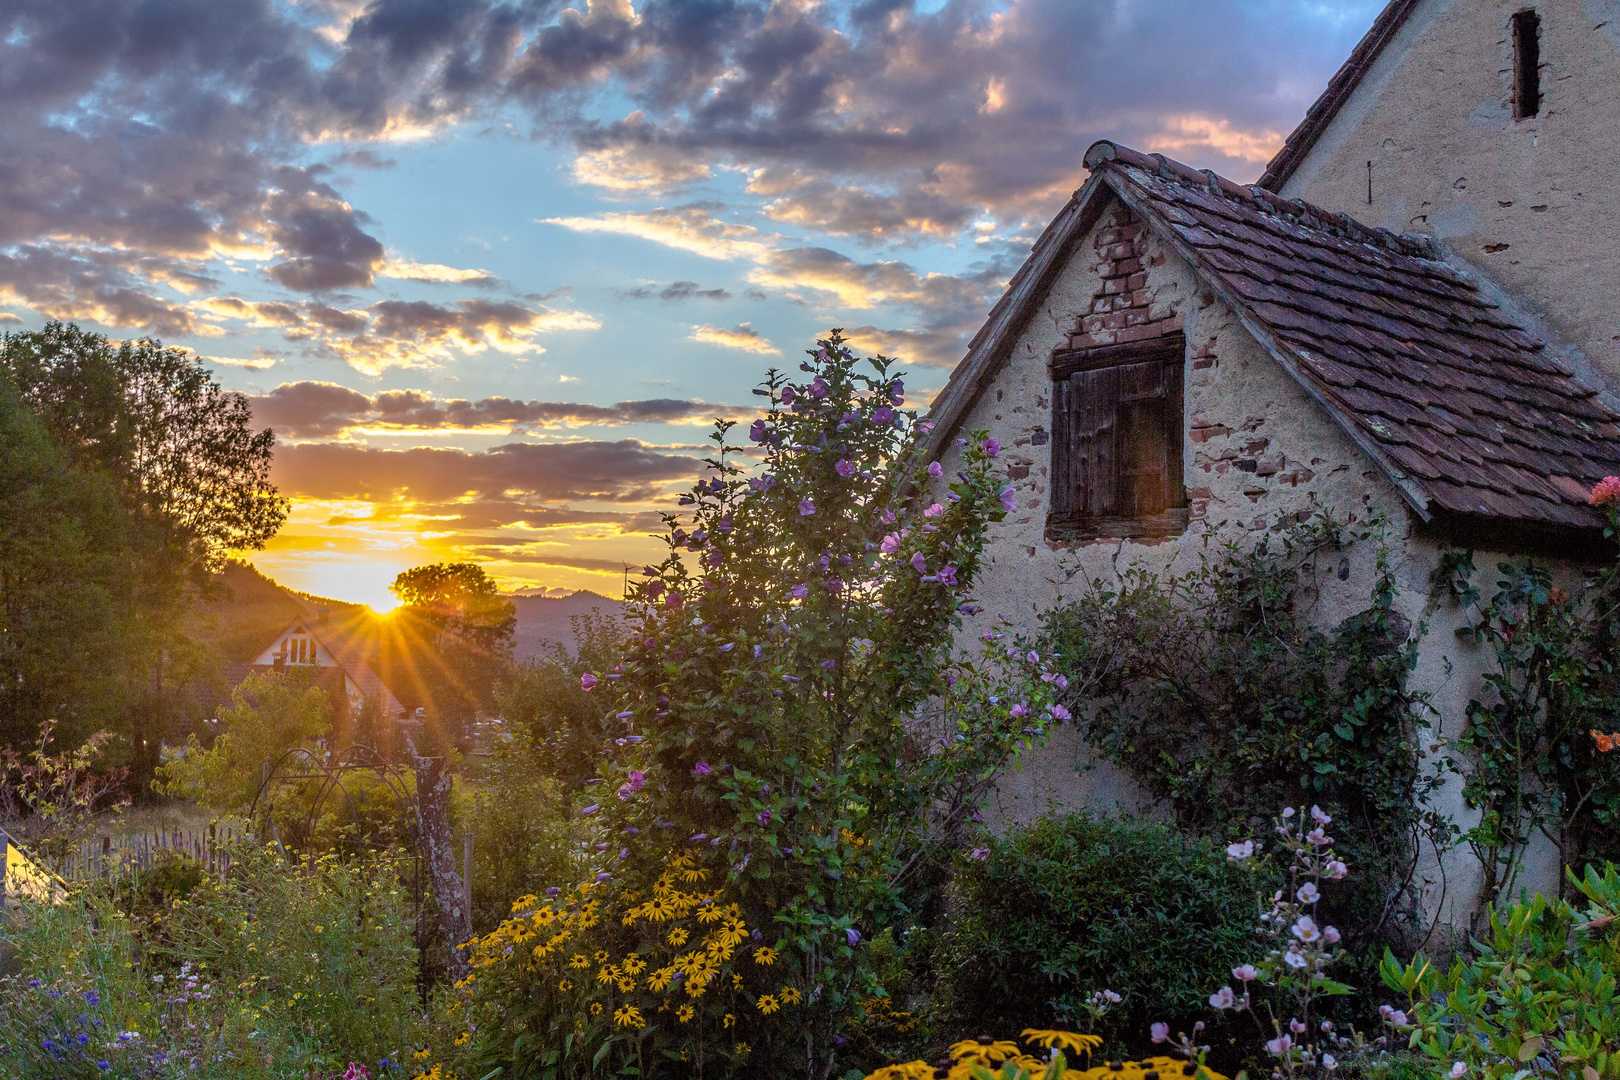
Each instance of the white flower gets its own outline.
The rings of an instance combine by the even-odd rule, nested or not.
[[[1289,1034],[1284,1034],[1275,1039],[1267,1041],[1266,1046],[1267,1051],[1276,1056],[1281,1056],[1287,1053],[1293,1046],[1293,1042]]]
[[[1320,825],[1330,824],[1333,818],[1321,810],[1319,806],[1313,805],[1310,812],[1313,820]]]
[[[1307,962],[1303,954],[1298,951],[1297,946],[1291,946],[1289,950],[1283,954],[1284,962],[1289,966],[1297,969],[1304,968]]]
[[[1332,838],[1327,836],[1324,831],[1320,826],[1307,833],[1305,839],[1312,844],[1318,846],[1326,846],[1332,842]]]
[[[1246,840],[1240,843],[1234,843],[1227,846],[1226,853],[1231,860],[1240,862],[1249,858],[1254,854],[1255,846],[1253,840]]]
[[[1302,915],[1291,927],[1291,931],[1299,941],[1307,943],[1317,940],[1322,934],[1310,916]]]
[[[1328,863],[1326,868],[1329,879],[1338,880],[1346,876],[1347,872],[1347,866],[1343,861],[1333,860]]]
[[[1228,986],[1223,986],[1216,993],[1209,996],[1208,1000],[1211,1007],[1220,1010],[1232,1008],[1235,1004],[1235,999],[1232,989]]]
[[[1290,806],[1283,809],[1280,816],[1285,819],[1293,818],[1295,812],[1294,808]]]
[[[1466,1074],[1467,1070],[1466,1064],[1462,1062],[1457,1062],[1452,1065],[1449,1075],[1454,1080],[1458,1080]]]
[[[1296,893],[1297,898],[1301,903],[1308,904],[1314,904],[1320,900],[1321,896],[1314,882],[1306,882]]]
[[[1322,1058],[1322,1064],[1326,1069],[1331,1070],[1335,1069],[1337,1065],[1336,1059],[1329,1053],[1323,1053]]]
[[[1325,941],[1329,944],[1337,944],[1341,939],[1340,932],[1334,927],[1328,926],[1323,929],[1323,936]]]
[[[1161,1022],[1156,1022],[1150,1025],[1150,1037],[1152,1042],[1156,1044],[1165,1042],[1168,1038],[1168,1024]]]
[[[1257,978],[1258,972],[1253,964],[1245,964],[1231,969],[1233,977],[1242,982],[1252,981]]]

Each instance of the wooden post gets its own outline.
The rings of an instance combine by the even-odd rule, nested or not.
[[[100,860],[100,872],[99,876],[105,879],[108,875],[108,862],[111,846],[111,840],[110,835],[103,835],[102,840]]]
[[[472,908],[473,878],[472,872],[473,862],[474,840],[472,832],[464,833],[463,854],[463,869],[464,901],[470,923]]]

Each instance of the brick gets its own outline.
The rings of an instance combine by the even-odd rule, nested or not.
[[[1127,290],[1130,291],[1140,290],[1146,288],[1147,282],[1147,275],[1143,272],[1133,272],[1127,280]]]
[[[1213,425],[1193,427],[1189,432],[1189,436],[1193,442],[1203,443],[1212,438],[1228,436],[1233,430],[1223,425]]]
[[[1215,365],[1216,361],[1210,357],[1203,359],[1198,359],[1193,361],[1192,366],[1194,370],[1199,370],[1211,368]]]
[[[1206,500],[1212,498],[1212,491],[1208,488],[1186,488],[1186,494],[1188,499],[1197,499]]]
[[[1007,475],[1011,480],[1019,480],[1027,478],[1031,472],[1028,465],[1016,465],[1009,467]]]
[[[1149,313],[1144,309],[1137,309],[1125,312],[1123,316],[1115,315],[1110,318],[1118,318],[1122,317],[1126,326],[1142,325],[1147,323],[1149,318]]]
[[[1162,323],[1151,323],[1141,326],[1125,328],[1116,332],[1116,343],[1125,343],[1146,340],[1163,335]]]

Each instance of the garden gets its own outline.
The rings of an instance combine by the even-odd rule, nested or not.
[[[317,767],[264,795],[270,758],[294,746],[329,766],[332,720],[321,692],[289,673],[249,678],[209,739],[163,756],[152,792],[130,792],[97,764],[100,742],[61,746],[47,727],[31,749],[0,758],[0,808],[41,875],[61,870],[130,797],[187,804],[235,830],[203,859],[178,849],[34,890],[10,889],[0,921],[0,1077],[519,1080],[599,1076],[1057,1080],[1279,1077],[1620,1078],[1620,873],[1613,864],[1620,783],[1613,761],[1619,580],[1611,564],[1574,587],[1529,560],[1482,574],[1465,551],[1448,553],[1429,602],[1460,610],[1491,668],[1462,725],[1443,725],[1409,680],[1423,628],[1399,617],[1380,522],[1298,521],[1177,577],[1131,571],[1021,625],[987,619],[972,597],[991,527],[1016,507],[997,441],[969,432],[953,475],[922,450],[928,430],[887,359],[858,359],[834,333],[793,373],[769,372],[752,425],[718,424],[704,474],[664,518],[665,557],[631,584],[625,619],[584,619],[576,646],[501,672],[476,748],[425,730],[374,746],[341,776],[341,799]],[[991,830],[985,812],[996,784],[1063,725],[1075,727],[1092,753],[1126,772],[1165,809],[1158,817],[1067,813]],[[1477,858],[1487,880],[1472,936],[1438,926],[1417,885],[1419,860],[1453,848]],[[1374,551],[1378,571],[1360,614],[1324,630],[1308,619],[1313,592],[1351,546]],[[1554,838],[1565,882],[1554,895],[1527,894],[1516,876],[1536,835]],[[1478,822],[1465,828],[1434,808],[1447,777],[1459,778]],[[1614,515],[1620,480],[1592,496]]]

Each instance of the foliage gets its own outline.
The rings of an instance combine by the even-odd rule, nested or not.
[[[513,902],[527,894],[538,893],[551,883],[578,879],[585,861],[578,845],[594,832],[581,827],[578,816],[570,813],[573,803],[557,781],[533,765],[538,756],[528,730],[509,723],[492,738],[487,754],[468,759],[456,789],[453,810],[463,829],[474,834],[473,927],[479,934],[491,931],[510,915]]]
[[[950,1023],[960,1034],[1022,1022],[1077,1025],[1087,1015],[1087,995],[1105,986],[1123,999],[1102,1016],[1097,1030],[1110,1047],[1140,1046],[1150,1020],[1189,1018],[1202,1012],[1209,989],[1245,958],[1250,947],[1256,891],[1269,888],[1270,876],[1262,866],[1232,864],[1208,841],[1188,838],[1164,824],[1080,814],[1043,819],[993,840],[960,863],[952,923],[943,943]]]
[[[1620,649],[1620,567],[1611,561],[1571,593],[1554,585],[1550,569],[1532,560],[1498,563],[1495,588],[1488,597],[1475,580],[1478,573],[1471,552],[1449,549],[1433,577],[1435,600],[1451,599],[1468,618],[1457,637],[1482,648],[1490,663],[1482,678],[1483,694],[1468,703],[1463,728],[1452,744],[1459,753],[1451,764],[1464,778],[1463,797],[1481,816],[1463,837],[1483,868],[1484,885],[1479,900],[1481,912],[1512,896],[1526,848],[1538,831],[1557,845],[1561,866],[1578,868],[1590,860],[1620,857],[1620,763],[1605,757],[1596,736],[1610,730],[1620,709],[1620,683],[1614,664]]]
[[[220,811],[238,811],[250,806],[264,779],[264,768],[295,748],[312,748],[331,731],[330,698],[303,670],[253,672],[233,690],[231,705],[220,712],[218,729],[211,746],[204,748],[194,734],[183,750],[170,756],[158,769],[156,790],[171,797],[190,799]]]
[[[397,879],[402,866],[386,856],[359,867],[324,859],[307,872],[295,872],[273,852],[244,846],[238,850],[230,879],[202,875],[178,862],[131,882],[82,889],[62,905],[15,905],[0,930],[14,973],[0,979],[0,1071],[7,1080],[41,1077],[198,1078],[213,1080],[304,1080],[314,1070],[342,1069],[350,1061],[367,1062],[376,1077],[405,1077],[413,1049],[421,1038],[408,907]]]
[[[137,635],[130,608],[135,583],[132,529],[109,478],[74,463],[20,399],[10,379],[0,367],[0,743],[19,743],[47,720],[61,720],[74,738],[119,721],[130,697],[125,682],[137,657]]]
[[[407,638],[420,648],[419,672],[431,711],[452,730],[470,722],[477,711],[487,711],[493,704],[492,687],[508,670],[515,623],[515,608],[511,601],[501,596],[495,584],[480,566],[470,563],[439,563],[401,571],[390,587],[402,606],[393,617],[402,623]]]
[[[41,722],[35,744],[22,755],[10,746],[0,745],[0,822],[13,822],[26,812],[32,819],[26,823],[38,850],[57,865],[82,835],[95,810],[121,810],[128,802],[121,797],[125,769],[98,771],[94,766],[112,735],[106,731],[96,732],[76,748],[54,752],[56,720]]]
[[[70,513],[66,522],[27,522],[10,527],[42,535],[62,554],[68,522],[96,520],[85,539],[106,535],[109,499],[122,504],[122,541],[94,545],[88,550],[127,550],[120,563],[97,567],[84,582],[46,576],[28,595],[31,609],[43,612],[94,602],[87,594],[112,577],[116,585],[107,613],[86,619],[85,630],[109,646],[102,663],[135,668],[142,677],[125,679],[126,698],[115,728],[125,735],[135,791],[143,791],[156,766],[163,737],[172,732],[185,704],[172,690],[204,668],[205,650],[184,635],[185,611],[229,551],[260,549],[285,520],[288,504],[268,480],[274,434],[251,429],[251,409],[243,395],[225,392],[193,354],[147,339],[119,342],[53,321],[41,331],[0,335],[0,379],[12,385],[73,471],[97,477],[96,482],[75,480],[59,493],[42,478],[25,478],[19,499],[57,501]],[[126,625],[110,635],[107,621],[123,620]]]
[[[588,672],[610,670],[619,660],[625,632],[619,619],[599,612],[570,619],[576,646],[573,654],[558,643],[518,666],[496,692],[498,711],[514,733],[520,733],[532,769],[555,780],[566,791],[575,792],[597,774],[603,746],[612,740],[621,725],[609,714],[604,715],[599,705],[581,685],[581,677]]]
[[[1447,822],[1426,807],[1438,776],[1422,769],[1418,752],[1426,734],[1421,698],[1406,687],[1423,628],[1414,631],[1394,608],[1396,587],[1378,522],[1354,529],[1323,518],[1266,534],[1247,549],[1233,541],[1180,577],[1131,570],[1115,585],[1096,582],[1084,595],[1045,614],[1038,644],[1058,659],[1067,681],[1066,699],[1094,746],[1172,808],[1179,825],[1192,832],[1230,840],[1251,831],[1278,805],[1307,800],[1320,804],[1345,825],[1347,856],[1364,870],[1360,880],[1337,899],[1333,913],[1356,953],[1370,942],[1397,939],[1414,904],[1410,889],[1420,838],[1445,845]],[[1342,567],[1348,573],[1347,550],[1359,542],[1378,545],[1369,605],[1328,631],[1317,628],[1312,615],[1326,576]]]
[[[1411,1047],[1426,1057],[1436,1073],[1496,1080],[1527,1077],[1587,1080],[1620,1077],[1620,1003],[1614,974],[1620,969],[1620,873],[1610,864],[1600,872],[1589,865],[1583,877],[1568,873],[1571,890],[1587,900],[1584,912],[1565,899],[1539,895],[1490,914],[1488,932],[1476,944],[1477,958],[1457,958],[1445,972],[1420,955],[1404,966],[1386,953],[1382,972],[1388,987],[1407,996],[1408,1008],[1386,1014],[1408,1034]]]
[[[1040,663],[1006,659],[1002,643],[986,642],[1006,665],[971,665],[951,655],[960,606],[977,568],[986,525],[1003,515],[993,441],[976,435],[965,448],[963,469],[933,503],[924,462],[911,450],[902,386],[881,356],[864,372],[836,335],[812,352],[803,383],[772,372],[759,391],[771,408],[749,431],[765,457],[758,474],[745,481],[720,423],[709,473],[682,501],[688,515],[666,514],[668,556],[632,588],[631,636],[621,665],[581,676],[613,723],[598,776],[601,794],[578,812],[595,827],[591,890],[547,906],[558,914],[591,902],[598,915],[570,946],[640,966],[672,946],[631,915],[682,858],[748,940],[727,962],[749,969],[761,948],[774,955],[769,990],[745,978],[695,996],[672,982],[652,988],[643,972],[632,990],[596,983],[601,1012],[576,1010],[563,952],[483,950],[498,960],[476,973],[470,1007],[479,1019],[472,1052],[479,1076],[498,1065],[506,1078],[614,1073],[639,1061],[724,1073],[750,1067],[823,1076],[839,1062],[840,1031],[875,989],[860,945],[874,927],[890,925],[926,901],[997,769],[1051,720],[1050,685],[1036,679]],[[658,1006],[690,1004],[705,1039],[689,1041]],[[799,1003],[773,1010],[765,998],[785,986],[798,992]],[[708,966],[710,953],[688,945],[683,964]],[[902,487],[914,479],[924,494],[905,502]]]

